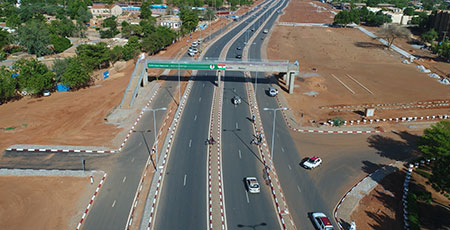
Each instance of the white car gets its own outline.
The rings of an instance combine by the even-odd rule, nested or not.
[[[189,51],[187,52],[198,53],[198,49],[196,48],[191,47],[187,50]]]
[[[43,92],[43,96],[50,96],[51,94],[49,90],[44,90]]]
[[[276,88],[272,87],[270,87],[269,90],[269,95],[273,97],[277,96],[278,92],[278,90]]]
[[[319,230],[334,230],[333,226],[327,216],[323,213],[315,212],[316,213],[312,213],[311,215],[314,222],[314,223]]]
[[[247,188],[250,193],[260,193],[260,186],[258,182],[256,177],[246,177],[245,180]]]
[[[193,52],[188,52],[188,55],[191,57],[195,56],[195,53]]]
[[[317,167],[322,163],[322,159],[316,156],[314,156],[309,158],[303,163],[303,167],[307,168],[308,169],[312,169]]]
[[[239,96],[236,96],[232,98],[232,103],[235,105],[237,105],[241,103],[241,100]]]
[[[196,41],[192,43],[193,48],[194,47],[198,46],[198,42]]]

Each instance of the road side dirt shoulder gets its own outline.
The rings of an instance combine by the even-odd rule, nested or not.
[[[352,214],[351,217],[355,222],[358,229],[380,229],[403,230],[402,194],[403,196],[402,188],[402,184],[404,180],[405,174],[403,171],[399,171],[385,177],[369,194],[360,200],[358,206]]]
[[[97,184],[91,185],[89,178],[67,177],[24,177],[2,176],[0,179],[0,202],[2,205],[0,212],[0,229],[74,229],[80,220],[74,220],[74,216],[82,216],[77,214],[80,210],[84,210],[90,199]],[[75,204],[80,203],[80,208]],[[93,191],[90,187],[94,188]]]

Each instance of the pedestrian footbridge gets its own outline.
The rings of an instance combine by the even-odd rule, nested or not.
[[[121,105],[122,108],[129,108],[132,106],[134,99],[138,93],[139,87],[148,85],[147,68],[190,70],[210,70],[215,71],[218,78],[218,82],[220,83],[221,77],[228,71],[255,72],[263,72],[280,73],[287,84],[290,93],[293,93],[295,76],[299,74],[299,65],[298,61],[291,63],[288,61],[258,60],[238,61],[228,61],[208,59],[199,60],[191,59],[180,60],[160,59],[142,59],[138,61],[128,86],[124,94]]]

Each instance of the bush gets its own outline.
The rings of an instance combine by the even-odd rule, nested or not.
[[[71,47],[71,43],[70,40],[64,37],[61,37],[57,35],[52,34],[50,37],[50,43],[53,45],[55,53],[60,53]]]
[[[420,191],[422,192],[417,192],[415,193],[417,201],[418,200],[423,201],[429,204],[433,203],[432,202],[432,197],[430,192],[424,191]]]
[[[416,195],[413,193],[409,193],[408,198],[408,213],[410,228],[412,230],[420,230],[419,213],[418,202],[417,204]]]
[[[338,127],[344,124],[344,120],[340,117],[336,117],[332,119],[333,123],[333,127],[334,126]]]
[[[429,179],[431,178],[431,173],[421,169],[417,169],[414,171],[423,177]]]

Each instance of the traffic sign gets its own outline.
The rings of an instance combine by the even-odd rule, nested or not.
[[[147,64],[147,68],[151,68],[172,69],[188,69],[209,70],[225,70],[227,65],[223,64],[206,64],[186,63],[172,63],[152,62],[148,62]]]

